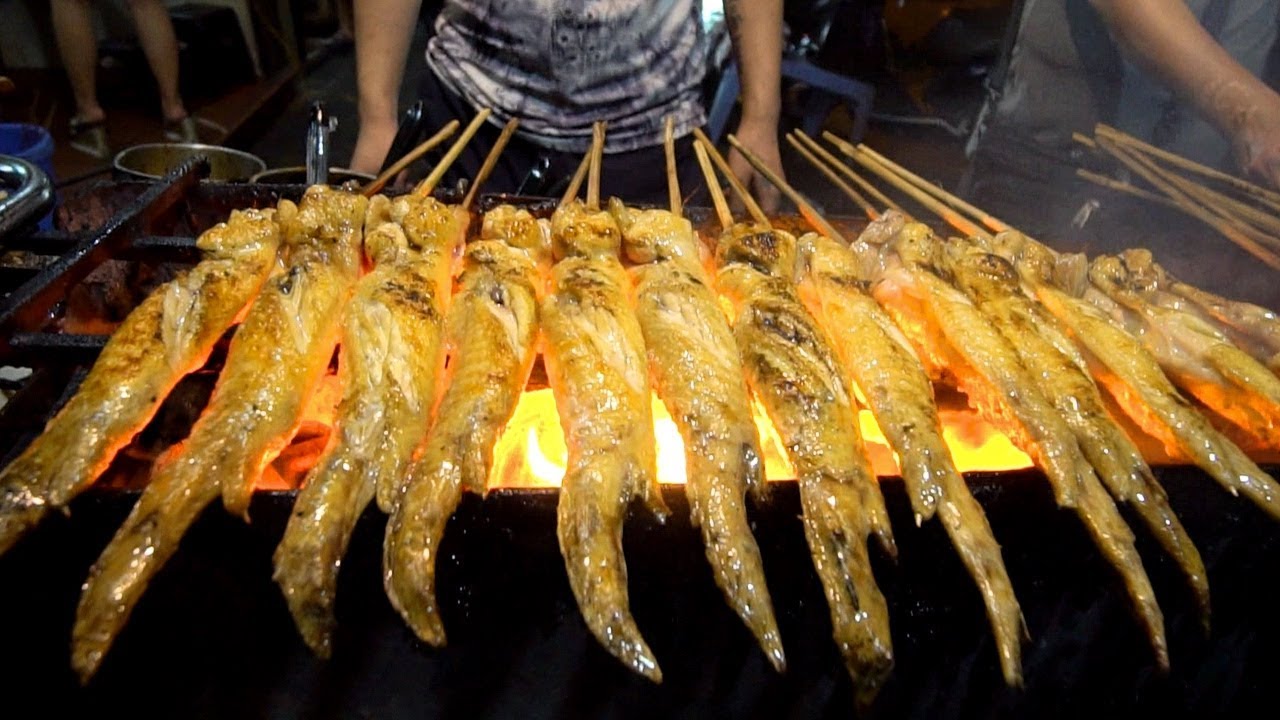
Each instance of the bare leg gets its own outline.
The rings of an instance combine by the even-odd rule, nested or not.
[[[179,57],[176,36],[168,10],[160,0],[130,0],[129,4],[135,23],[139,39],[158,86],[164,120],[171,122],[185,118],[188,114],[179,92]]]
[[[76,107],[76,118],[83,122],[96,122],[105,119],[105,112],[99,103],[96,88],[96,68],[98,57],[98,45],[93,26],[89,0],[52,0],[52,20],[62,62],[68,75]]]

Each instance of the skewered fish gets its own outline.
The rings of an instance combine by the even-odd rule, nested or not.
[[[627,507],[633,498],[642,498],[661,519],[667,515],[657,483],[650,386],[641,327],[631,306],[631,283],[617,258],[621,234],[611,215],[574,201],[560,207],[552,217],[552,242],[557,262],[553,269],[551,293],[539,306],[545,338],[544,358],[568,448],[568,464],[558,504],[558,534],[570,583],[588,627],[609,651],[638,673],[660,682],[661,670],[630,615],[621,537]]]
[[[698,252],[701,245],[689,221],[666,210],[632,210],[613,200],[610,208],[622,231],[624,249],[629,259],[639,264],[633,269],[637,309],[657,393],[667,406],[685,442],[687,491],[692,523],[701,529],[707,558],[727,600],[751,630],[777,670],[784,670],[785,658],[757,546],[748,523],[744,498],[748,488],[759,494],[765,488],[763,461],[736,343]]]
[[[464,490],[484,494],[493,460],[493,446],[514,412],[536,356],[538,294],[542,285],[538,267],[551,253],[547,228],[525,211],[501,205],[485,214],[479,239],[467,245],[458,289],[448,315],[445,340],[450,359],[436,422],[427,437],[419,458],[411,465],[401,498],[388,521],[384,547],[384,585],[392,603],[419,637],[437,646],[445,643],[445,633],[435,598],[435,572],[439,546],[447,521],[457,507]]]
[[[337,340],[341,312],[360,269],[360,228],[368,201],[364,197],[313,185],[297,207],[283,200],[278,214],[288,258],[288,269],[265,285],[233,339],[221,374],[208,406],[185,441],[171,448],[158,460],[149,484],[126,520],[93,567],[83,589],[73,632],[71,663],[83,681],[92,676],[150,580],[174,552],[185,530],[227,484],[252,486],[268,462],[288,443],[299,423],[303,405],[330,362]]]
[[[1017,272],[1007,260],[961,241],[949,245],[949,266],[957,284],[995,324],[1017,352],[1025,367],[1041,381],[1048,397],[1074,433],[1081,450],[1115,500],[1130,505],[1169,554],[1175,558],[1192,587],[1207,625],[1209,614],[1209,588],[1203,561],[1139,450],[1109,416],[1100,393],[1088,374],[1087,363],[1061,325],[1040,305],[1023,293]]]
[[[204,364],[219,339],[258,293],[276,263],[281,234],[272,210],[234,211],[226,221],[201,234],[196,243],[205,256],[193,269],[152,293],[115,331],[75,395],[49,423],[44,433],[0,474],[0,554],[40,520],[50,508],[62,507],[96,480],[116,455],[150,420],[168,394],[184,375]]]
[[[1089,279],[1100,292],[1087,292],[1084,297],[1128,326],[1158,360],[1168,376],[1181,388],[1264,447],[1280,445],[1280,378],[1231,342],[1227,336],[1196,314],[1174,304],[1162,304],[1150,298],[1142,276],[1129,267],[1128,256],[1099,256],[1089,264]],[[1134,258],[1142,266],[1141,255]]]
[[[299,630],[308,645],[321,657],[329,657],[338,570],[357,520],[378,489],[398,487],[418,445],[426,435],[436,397],[436,380],[444,359],[440,351],[442,326],[452,290],[450,272],[454,250],[462,241],[468,218],[461,210],[427,197],[386,198],[378,195],[371,201],[365,222],[364,250],[374,269],[357,283],[343,319],[339,378],[345,392],[335,424],[336,437],[307,478],[275,555],[275,581],[280,585]]]
[[[894,666],[887,606],[872,574],[867,537],[874,534],[888,554],[897,554],[883,498],[866,456],[851,399],[831,345],[796,296],[791,280],[796,264],[795,238],[783,232],[741,223],[726,230],[717,249],[718,283],[735,308],[734,332],[748,383],[777,428],[798,475],[806,539],[828,602],[835,639],[852,678],[858,703],[869,704]]]
[[[1146,433],[1160,440],[1175,454],[1180,453],[1193,461],[1232,494],[1243,494],[1275,518],[1280,519],[1280,486],[1238,447],[1214,428],[1171,383],[1152,354],[1141,343],[1101,310],[1087,301],[1068,293],[1051,282],[1056,274],[1058,259],[1051,249],[1011,231],[997,236],[995,248],[1001,255],[1016,262],[1022,277],[1045,308],[1068,327],[1077,343],[1085,349],[1091,374],[1134,422]]]
[[[979,412],[1033,458],[1049,479],[1059,506],[1074,509],[1108,560],[1121,575],[1161,667],[1167,667],[1168,659],[1162,614],[1134,543],[1135,539],[1084,456],[1074,436],[1051,403],[1043,396],[1013,347],[967,297],[947,281],[954,279],[944,264],[941,245],[926,226],[909,222],[888,246],[901,264],[886,270],[873,291],[877,300],[888,310],[934,376],[949,376]]]
[[[862,276],[862,264],[850,249],[823,235],[807,234],[800,239],[806,270],[799,287],[804,303],[829,333],[852,386],[858,387],[896,454],[918,523],[939,513],[942,525],[984,597],[1006,683],[1021,685],[1021,638],[1024,628],[1021,611],[987,518],[953,463],[943,438],[932,387],[923,367],[900,330],[870,295],[870,280]]]

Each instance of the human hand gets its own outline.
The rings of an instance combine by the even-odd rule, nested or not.
[[[1280,190],[1280,97],[1275,97],[1249,114],[1249,119],[1235,139],[1236,156],[1241,168],[1248,175],[1274,189]]]
[[[781,160],[777,132],[777,123],[766,121],[752,121],[745,118],[738,126],[737,130],[734,134],[740,144],[756,156],[768,167],[780,177],[785,178]],[[773,214],[777,212],[780,204],[780,191],[765,177],[757,171],[737,149],[733,147],[728,156],[727,161],[734,174],[752,194],[766,214]]]

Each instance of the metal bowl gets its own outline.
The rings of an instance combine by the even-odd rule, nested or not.
[[[249,182],[257,184],[273,184],[297,185],[306,184],[306,166],[294,166],[292,167],[274,168],[257,173],[250,178]],[[361,185],[365,184],[375,179],[373,175],[342,168],[330,168],[328,172],[328,180],[330,185],[341,185],[347,182],[354,181]]]
[[[155,143],[136,145],[121,151],[115,157],[113,163],[116,172],[127,177],[157,179],[164,177],[168,172],[197,156],[203,155],[208,159],[210,166],[209,180],[220,182],[246,181],[266,169],[266,164],[261,158],[249,153],[221,146],[187,143]]]

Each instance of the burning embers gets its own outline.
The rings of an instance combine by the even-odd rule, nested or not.
[[[355,520],[373,498],[390,517],[383,551],[387,596],[420,638],[441,645],[446,637],[436,598],[435,562],[445,527],[463,492],[500,487],[560,487],[559,541],[579,608],[600,642],[633,670],[659,680],[659,662],[629,612],[620,534],[634,498],[664,516],[658,483],[684,484],[716,583],[776,668],[785,669],[783,647],[745,507],[767,479],[798,481],[806,539],[826,595],[835,638],[862,701],[871,699],[894,665],[892,636],[866,544],[871,536],[891,556],[897,548],[884,506],[876,476],[902,476],[918,524],[937,517],[985,601],[1006,682],[1021,682],[1022,617],[995,536],[959,473],[1041,467],[1060,505],[1075,512],[1124,581],[1160,664],[1166,662],[1162,617],[1116,502],[1132,503],[1201,598],[1207,590],[1203,569],[1147,464],[1166,456],[1192,462],[1275,514],[1276,486],[1171,383],[1194,376],[1201,404],[1228,399],[1213,421],[1243,423],[1256,447],[1276,447],[1268,397],[1240,379],[1257,369],[1169,309],[1143,314],[1152,290],[1125,273],[1151,272],[1135,257],[1097,267],[1128,295],[1108,305],[1105,285],[1089,293],[1055,284],[1069,261],[1016,234],[947,241],[895,214],[881,219],[852,245],[813,235],[797,238],[758,222],[735,224],[727,214],[713,254],[680,213],[600,205],[592,182],[583,205],[574,186],[550,224],[509,206],[492,209],[467,237],[465,210],[418,193],[393,200],[312,188],[299,204],[237,215],[201,239],[207,260],[155,293],[121,327],[64,415],[0,479],[0,538],[4,545],[95,480],[187,373],[203,366],[226,327],[239,322],[208,404],[189,434],[158,458],[141,500],[93,569],[75,623],[74,665],[85,678],[93,674],[144,588],[202,508],[217,499],[241,514],[251,489],[302,489],[275,558],[275,575],[305,641],[320,655],[330,652],[336,577]],[[1148,321],[1180,347],[1176,372],[1125,328]],[[1198,347],[1211,347],[1211,372],[1194,373]]]

